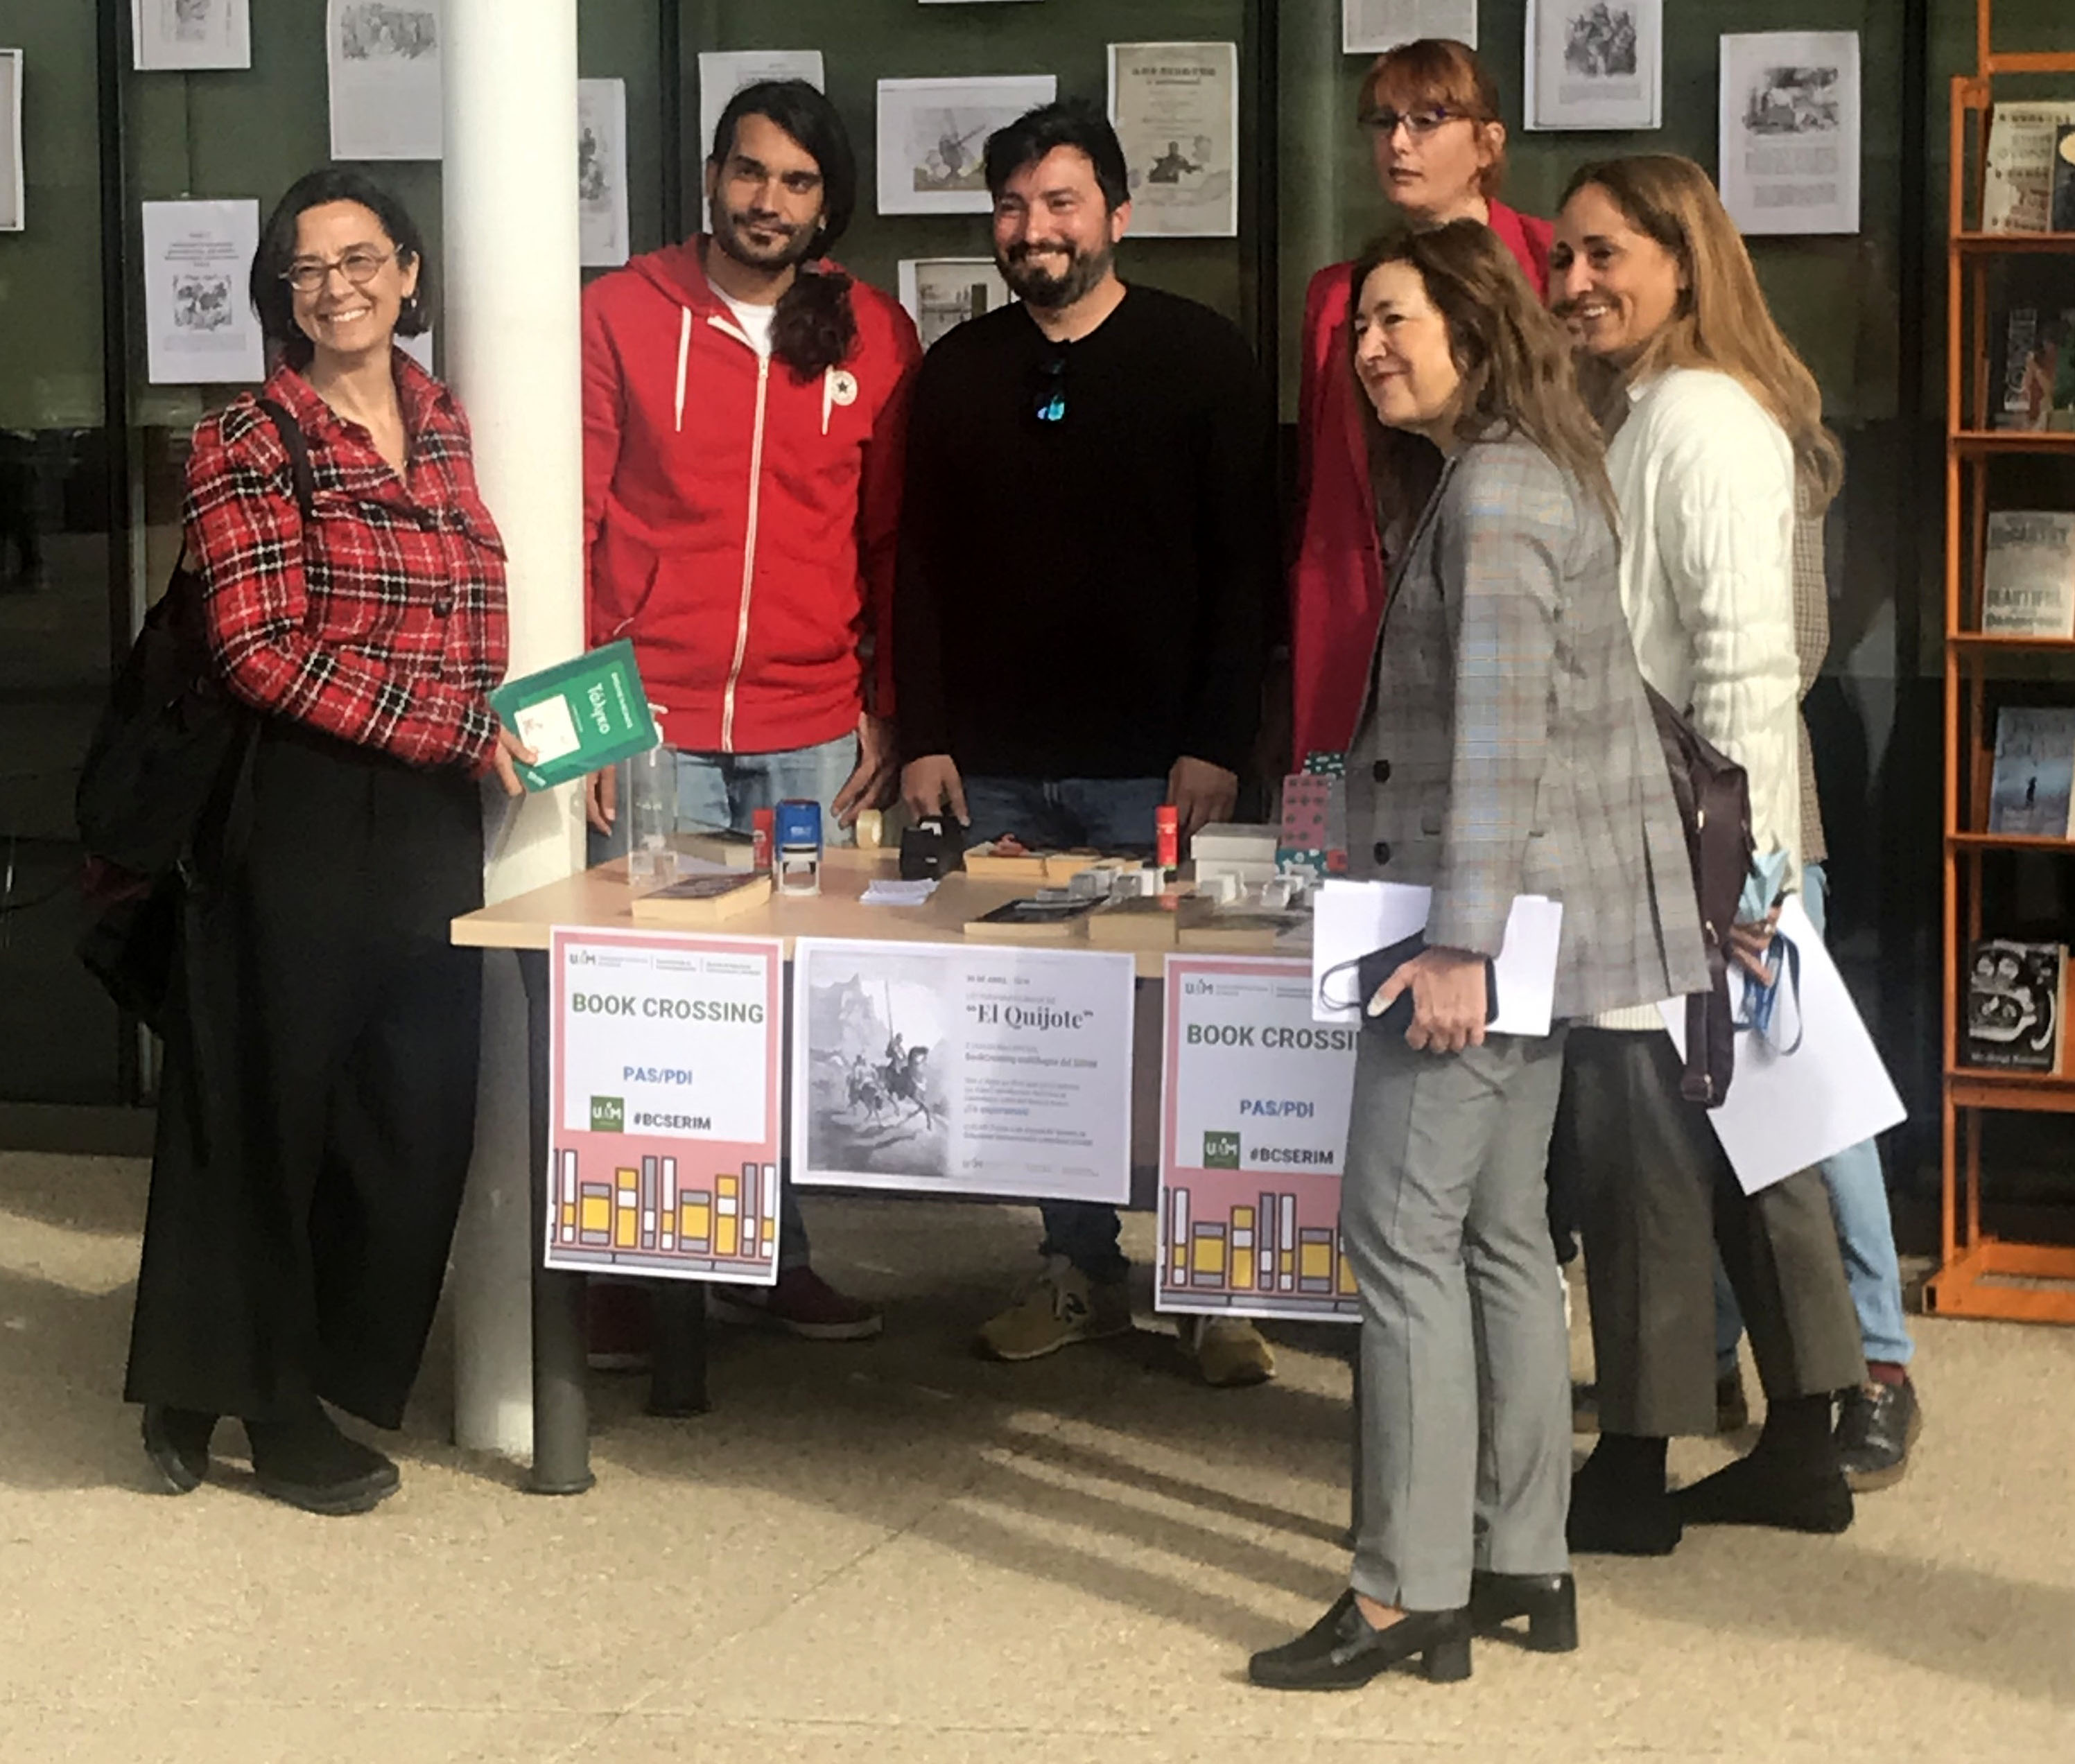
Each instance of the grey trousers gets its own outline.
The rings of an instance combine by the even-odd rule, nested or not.
[[[1668,1037],[1657,1033],[1578,1029],[1572,1031],[1553,1157],[1566,1163],[1576,1193],[1591,1308],[1601,1432],[1656,1437],[1712,1434],[1715,1423],[1714,1256],[1717,1248],[1746,1323],[1762,1383],[1770,1400],[1823,1393],[1858,1384],[1864,1375],[1863,1349],[1820,1171],[1808,1170],[1752,1197],[1745,1195],[1701,1109],[1679,1096],[1679,1062]]]
[[[1361,1035],[1340,1225],[1362,1301],[1353,1588],[1378,1601],[1412,1610],[1452,1609],[1467,1603],[1472,1567],[1522,1575],[1564,1572],[1571,1459],[1568,1358],[1560,1277],[1551,1252],[1543,1182],[1563,1070],[1563,1029],[1544,1039],[1500,1037],[1454,1056],[1412,1052],[1397,1036]]]

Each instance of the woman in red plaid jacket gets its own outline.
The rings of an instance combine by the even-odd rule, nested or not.
[[[186,474],[185,545],[206,582],[205,626],[224,685],[258,714],[246,830],[201,916],[200,979],[172,1023],[126,1395],[143,1406],[146,1450],[169,1488],[184,1493],[206,1476],[217,1420],[241,1418],[261,1489],[314,1512],[366,1511],[398,1485],[393,1462],[338,1429],[325,1402],[386,1429],[399,1426],[439,1294],[473,1141],[479,1004],[477,959],[449,946],[449,921],[482,904],[482,778],[493,772],[515,794],[517,746],[487,701],[507,662],[504,549],[475,486],[466,422],[452,395],[394,344],[425,329],[423,242],[403,208],[358,173],[325,169],[300,180],[270,217],[251,270],[251,300],[281,359],[261,392],[300,429],[312,465],[311,518],[299,511],[289,448],[275,419],[246,394],[198,426]]]

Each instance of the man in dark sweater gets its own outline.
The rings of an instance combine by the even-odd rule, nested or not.
[[[1061,103],[1033,111],[989,139],[985,157],[998,267],[1020,303],[958,326],[925,358],[913,394],[893,627],[893,659],[905,801],[917,815],[951,811],[980,840],[1013,832],[1029,845],[1149,851],[1160,805],[1176,805],[1183,837],[1231,814],[1259,714],[1265,598],[1278,579],[1274,412],[1264,380],[1237,329],[1199,304],[1118,279],[1113,257],[1130,219],[1126,165],[1114,130],[1093,106]],[[1023,1360],[1131,1327],[1115,1209],[1081,1203],[1046,1204],[1046,1272],[1029,1298],[984,1327],[982,1348],[1001,1359]],[[1272,1374],[1273,1358],[1251,1324],[1221,1321],[1195,1333],[1199,1364],[1211,1383],[1253,1382]]]

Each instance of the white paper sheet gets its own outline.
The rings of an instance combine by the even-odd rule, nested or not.
[[[443,106],[441,46],[443,27],[442,0],[328,0],[327,46],[332,157],[338,160],[439,160],[443,149]]]
[[[983,174],[982,156],[988,136],[1028,110],[1054,101],[1058,93],[1054,75],[883,80],[877,85],[877,204],[879,213],[989,213],[992,207]]]
[[[1721,39],[1719,187],[1728,213],[1746,234],[1857,234],[1860,230],[1861,115],[1860,42],[1857,32],[1725,34]]]
[[[1375,54],[1418,39],[1433,37],[1453,38],[1474,48],[1477,43],[1477,0],[1341,0],[1343,51],[1348,54]]]
[[[625,83],[619,79],[587,79],[578,81],[578,175],[580,212],[580,263],[586,267],[612,267],[625,263],[629,255],[629,237]]]
[[[1013,298],[992,259],[903,259],[898,264],[899,300],[916,324],[925,350],[959,324],[1009,304]]]
[[[23,230],[25,224],[25,182],[21,126],[23,55],[19,49],[0,49],[0,232]]]
[[[131,0],[134,69],[139,71],[251,68],[249,0]]]
[[[734,95],[748,85],[767,81],[799,79],[822,90],[825,88],[824,60],[821,51],[747,50],[701,52],[698,56],[700,120],[699,143],[702,159],[710,153],[719,119]]]
[[[1782,909],[1779,930],[1800,947],[1802,1038],[1795,1051],[1786,1055],[1749,1033],[1737,1037],[1735,1070],[1725,1101],[1707,1116],[1746,1194],[1754,1194],[1903,1122],[1907,1112],[1841,977],[1798,897],[1790,897]],[[1686,1005],[1683,998],[1660,1004],[1668,1033],[1684,1058]],[[1740,983],[1733,970],[1731,996],[1740,1017],[1742,1011]],[[1783,1018],[1783,1038],[1791,1044],[1792,1034]],[[1791,1010],[1784,997],[1777,1009]]]
[[[1662,126],[1663,0],[1529,0],[1526,24],[1524,120],[1529,130],[1654,130]]]
[[[1409,884],[1328,880],[1315,896],[1313,936],[1314,1020],[1324,1022],[1359,1021],[1362,1000],[1338,1009],[1321,1005],[1319,988],[1330,970],[1402,940],[1424,928],[1430,912],[1431,889]],[[1561,904],[1545,897],[1524,895],[1514,901],[1493,975],[1500,1008],[1489,1028],[1493,1032],[1541,1037],[1549,1033],[1553,1012],[1553,990],[1562,917]],[[1352,968],[1334,977],[1326,993],[1336,1000],[1353,997],[1354,976]]]
[[[154,384],[255,383],[265,379],[263,337],[246,296],[251,267],[257,249],[259,222],[257,201],[146,202],[141,205],[148,380]]]
[[[1124,150],[1133,206],[1132,229],[1139,236],[1237,237],[1240,213],[1239,56],[1234,43],[1114,43],[1109,45],[1109,114]]]

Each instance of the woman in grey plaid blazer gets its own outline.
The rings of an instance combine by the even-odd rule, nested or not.
[[[1349,853],[1358,874],[1432,888],[1426,949],[1405,963],[1369,1002],[1372,1017],[1409,992],[1410,1028],[1369,1027],[1361,1037],[1341,1219],[1363,1303],[1356,1547],[1348,1590],[1309,1632],[1253,1659],[1254,1682],[1281,1688],[1349,1688],[1416,1654],[1431,1679],[1467,1676],[1472,1630],[1526,1617],[1530,1646],[1554,1652],[1576,1646],[1575,1605],[1564,1534],[1570,1465],[1568,1359],[1562,1295],[1545,1219],[1544,1170],[1563,1069],[1563,1019],[1659,1000],[1704,985],[1706,971],[1683,837],[1619,598],[1613,507],[1596,429],[1572,387],[1566,336],[1487,229],[1463,222],[1377,246],[1355,267],[1355,369],[1379,422],[1440,456],[1439,481],[1402,549],[1348,768]],[[1487,959],[1498,954],[1513,901],[1545,894],[1563,905],[1551,1035],[1488,1034]]]

